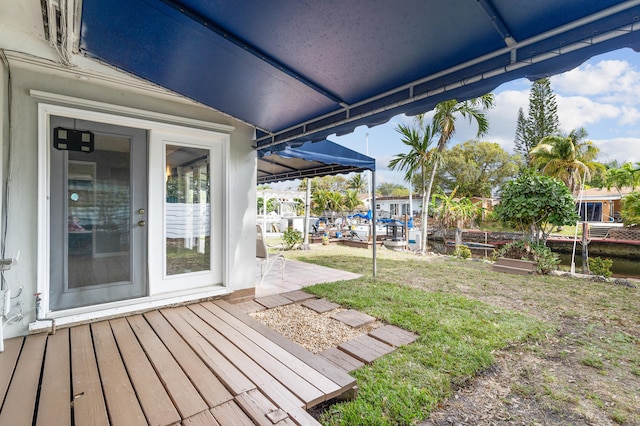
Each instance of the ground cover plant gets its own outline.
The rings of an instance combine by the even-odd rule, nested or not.
[[[288,256],[309,262],[363,274],[361,279],[315,286],[307,290],[420,334],[420,340],[352,373],[358,378],[360,391],[357,399],[328,407],[321,419],[325,424],[556,424],[640,424],[640,292],[637,288],[551,276],[518,276],[494,272],[488,263],[441,256],[423,256],[379,250],[378,277],[371,277],[371,252],[357,248],[313,246],[311,251],[288,252]]]

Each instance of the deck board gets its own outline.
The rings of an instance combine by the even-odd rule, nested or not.
[[[21,355],[18,360],[11,383],[8,389],[6,397],[3,405],[3,409],[0,413],[0,425],[24,425],[31,424],[34,412],[40,376],[44,355],[44,351],[47,339],[47,335],[29,335],[25,340]]]
[[[45,426],[51,424],[51,419],[55,419],[61,424],[71,424],[71,401],[70,368],[69,329],[62,329],[47,339],[47,344],[40,396],[37,414],[37,425]]]
[[[120,425],[146,425],[147,422],[123,363],[109,323],[105,320],[91,325],[97,361],[111,424]]]
[[[265,370],[257,363],[245,354],[234,344],[226,339],[199,317],[186,307],[172,308],[172,311],[177,312],[195,329],[212,344],[215,344],[218,349],[235,365],[247,375],[257,387],[275,403],[278,405],[300,424],[318,424],[304,409],[306,404]]]
[[[286,425],[290,425],[292,423],[287,414],[276,406],[257,390],[253,390],[235,397],[238,404],[253,421],[256,425],[265,426],[271,426],[275,423]]]
[[[234,365],[201,335],[194,329],[174,310],[163,310],[162,315],[171,321],[171,325],[177,330],[185,341],[198,355],[215,373],[231,392],[236,395],[255,388],[255,385]],[[154,322],[154,317],[149,319]]]
[[[245,314],[239,310],[233,305],[225,301],[219,300],[214,303],[219,306],[259,333],[280,346],[316,370],[320,372],[334,382],[341,386],[341,391],[343,392],[355,386],[355,379],[344,371],[338,368],[327,360],[312,353],[301,346],[293,342],[274,330],[255,319]]]
[[[165,389],[125,318],[121,318],[110,321],[111,327],[122,356],[125,366],[140,402],[141,407],[150,425],[168,425],[182,420]]]
[[[183,421],[181,426],[220,426],[220,424],[214,417],[212,413],[208,411],[204,411]]]
[[[289,409],[299,408],[305,405],[303,401],[298,398],[289,390],[231,342],[211,327],[204,321],[186,307],[182,307],[172,309],[183,317],[189,324],[212,344],[215,344],[220,351],[228,359],[239,369],[246,373],[254,384],[277,403],[285,406]]]
[[[212,302],[208,302],[200,304],[220,319],[218,322],[232,328],[246,337],[252,343],[259,346],[301,377],[313,384],[313,386],[319,389],[326,395],[326,400],[343,393],[342,387],[279,345],[255,330],[246,326],[246,324],[239,319],[223,309],[218,305]]]
[[[214,407],[224,402],[231,400],[233,396],[220,380],[196,354],[171,326],[158,311],[153,311],[145,317],[155,331],[204,399],[209,407]],[[236,371],[233,376],[238,381],[242,380],[242,372]]]
[[[90,424],[98,426],[109,425],[107,410],[103,395],[92,340],[90,325],[81,325],[70,329],[71,342],[71,358],[73,409],[74,419],[76,425]]]
[[[154,367],[154,369],[159,375],[182,418],[188,418],[207,409],[207,405],[184,372],[160,339],[151,327],[142,316],[133,316],[128,318],[128,321]]]
[[[7,339],[4,343],[4,351],[0,357],[0,410],[2,407],[1,405],[4,400],[16,365],[18,360],[24,339],[25,338],[19,337],[17,338]]]
[[[235,319],[231,317],[220,308],[211,303],[191,305],[190,309],[203,319],[228,339],[232,341],[255,361],[308,404],[313,405],[324,400],[327,393],[338,391],[338,386],[319,374],[310,367],[306,366],[294,357],[274,344],[269,344],[257,333],[250,338],[232,326]],[[327,386],[322,391],[316,387],[320,381],[327,381],[321,384]]]
[[[0,391],[5,397],[0,412],[0,425],[68,425],[212,425],[319,425],[305,408],[354,387],[355,380],[329,361],[307,351],[268,328],[262,328],[247,320],[252,318],[226,302],[216,301],[159,310],[59,330],[53,335],[40,334],[5,341],[5,352],[0,353]]]
[[[214,417],[219,423],[223,424],[227,423],[229,419],[233,419],[233,426],[254,426],[254,423],[251,419],[238,405],[235,401],[230,401],[212,409],[211,412]]]

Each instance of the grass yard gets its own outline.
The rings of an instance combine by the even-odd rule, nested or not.
[[[377,278],[372,278],[370,251],[354,248],[318,245],[307,251],[289,251],[287,257],[362,274],[359,280],[311,286],[308,291],[420,334],[418,341],[354,372],[360,388],[357,400],[329,406],[321,420],[326,424],[398,425],[403,424],[446,424],[450,421],[462,424],[640,424],[640,291],[636,288],[547,276],[518,276],[493,272],[487,263],[436,256],[424,256],[379,250]]]

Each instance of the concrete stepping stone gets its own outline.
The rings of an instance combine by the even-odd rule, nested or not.
[[[293,301],[294,302],[299,302],[307,300],[316,298],[316,296],[301,290],[296,290],[290,292],[284,293],[280,295],[282,296]]]
[[[418,337],[418,335],[395,326],[391,325],[387,325],[375,329],[368,333],[368,335],[384,343],[397,347],[413,343]]]
[[[271,295],[269,296],[263,297],[255,299],[256,302],[268,309],[286,305],[294,303],[293,301],[280,295]]]
[[[367,335],[363,335],[347,342],[341,344],[337,347],[342,351],[365,363],[370,364],[378,358],[389,353],[393,352],[396,348]]]
[[[339,312],[330,317],[344,323],[354,328],[360,327],[361,326],[375,321],[375,317],[368,315],[353,309],[343,311]]]
[[[334,364],[348,372],[350,372],[364,366],[363,362],[340,350],[336,348],[330,348],[317,354],[325,358]]]
[[[304,301],[301,305],[310,309],[318,313],[323,313],[328,312],[337,308],[341,306],[340,305],[329,301],[325,299],[311,299]]]

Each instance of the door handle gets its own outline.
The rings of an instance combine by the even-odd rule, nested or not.
[[[143,227],[146,225],[146,221],[142,220],[138,222],[138,226]]]

